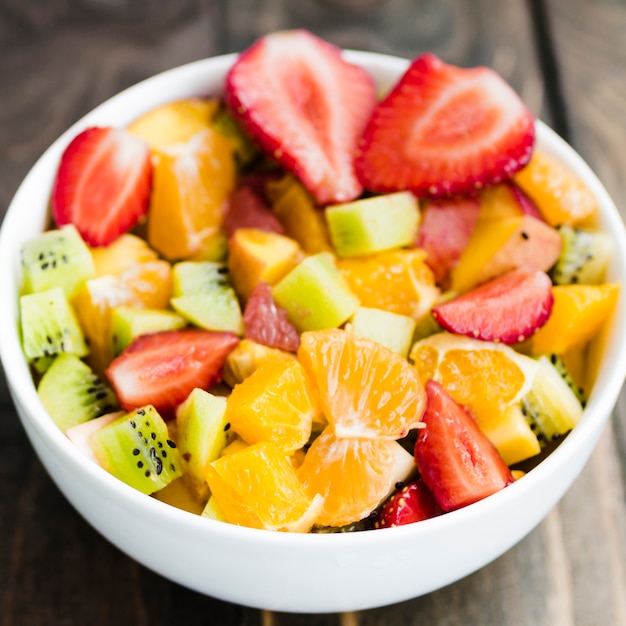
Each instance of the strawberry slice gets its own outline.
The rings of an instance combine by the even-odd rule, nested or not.
[[[224,332],[214,332],[193,328],[158,332],[140,336],[113,360],[106,372],[122,407],[127,411],[151,403],[163,417],[170,417],[174,410],[194,388],[208,389],[221,378],[221,371],[226,357],[239,342],[239,338],[233,334]]]
[[[486,67],[466,69],[445,64],[431,53],[416,58],[389,94],[379,103],[365,129],[355,163],[357,174],[364,187],[373,191],[388,192],[409,189],[419,196],[439,196],[474,192],[483,186],[508,179],[529,161],[534,143],[535,131],[533,117],[516,93],[497,73]]]
[[[550,315],[554,301],[551,280],[545,272],[527,267],[521,267],[491,280],[456,298],[433,307],[432,314],[435,320],[450,332],[488,341],[497,341],[508,344],[525,341],[547,321]]]
[[[276,304],[271,293],[270,285],[262,282],[257,285],[252,292],[247,302],[243,317],[246,338],[267,346],[281,349],[292,352],[296,352],[300,345],[300,337],[295,328],[288,319],[285,311]]]
[[[240,56],[227,75],[225,101],[236,119],[265,152],[298,177],[321,205],[351,200],[359,196],[363,190],[354,173],[353,157],[357,141],[376,103],[376,91],[373,80],[364,69],[344,61],[340,49],[305,30],[300,29],[272,34],[261,38]]]
[[[376,518],[375,527],[380,528],[393,527],[413,523],[438,516],[443,512],[435,500],[432,494],[423,481],[418,479],[400,488],[385,504]]]
[[[431,380],[426,383],[427,405],[422,421],[426,424],[426,428],[420,429],[415,446],[415,459],[423,481],[432,493],[436,502],[445,511],[455,510],[487,497],[512,483],[514,479],[509,469],[489,440],[469,414],[447,392],[440,383]]]
[[[476,197],[468,196],[457,196],[455,197],[429,200],[423,203],[422,221],[418,231],[416,246],[425,250],[427,254],[426,263],[432,270],[438,285],[445,285],[451,269],[456,264],[469,241],[480,212],[480,202]]]
[[[61,159],[52,191],[52,214],[57,225],[74,224],[85,241],[92,246],[106,246],[133,227],[148,212],[152,173],[149,147],[145,142],[123,129],[106,127],[92,127],[78,134],[67,147]]]
[[[252,228],[284,234],[285,230],[283,226],[271,211],[270,207],[264,199],[252,186],[245,185],[234,190],[228,201],[222,228],[229,239],[238,228]]]

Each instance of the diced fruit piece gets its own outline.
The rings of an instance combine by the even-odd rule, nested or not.
[[[265,360],[272,359],[284,359],[291,360],[295,359],[295,355],[285,351],[263,345],[245,337],[229,354],[226,359],[223,370],[223,378],[225,383],[232,387],[240,383],[253,373]]]
[[[47,231],[28,241],[22,246],[21,255],[22,266],[24,273],[24,291],[28,293],[44,291],[54,287],[61,287],[67,298],[71,300],[87,279],[92,278],[95,274],[94,262],[89,249],[74,226],[70,224],[59,229]]]
[[[337,527],[356,522],[370,515],[390,494],[398,482],[407,480],[416,469],[412,456],[395,441],[386,439],[341,438],[334,434],[332,427],[328,427],[315,440],[307,452],[303,463],[298,470],[298,476],[310,495],[321,494],[324,498],[323,508],[317,520],[317,524]]]
[[[584,358],[584,348],[575,348],[562,355],[552,354],[539,356],[547,358],[576,397],[583,406],[586,400],[585,394],[585,390],[578,381],[584,381],[584,363],[582,362]]]
[[[228,421],[226,417],[226,399],[212,394],[200,388],[196,388],[192,391],[184,402],[178,406],[176,413],[176,437],[178,448],[182,457],[182,465],[183,477],[189,484],[193,492],[199,499],[206,500],[208,496],[208,485],[206,481],[206,468],[208,464],[218,458],[227,442]]]
[[[518,217],[526,214],[542,221],[544,220],[532,202],[512,181],[507,181],[499,184],[488,186],[481,190],[478,196],[480,204],[480,214],[481,220],[490,219],[502,219],[510,217]]]
[[[213,120],[213,127],[227,137],[233,143],[234,149],[234,156],[238,169],[241,170],[245,168],[259,155],[259,151],[250,138],[241,128],[230,113],[226,108],[222,108]]]
[[[473,287],[514,269],[525,266],[546,272],[553,266],[561,253],[562,241],[557,231],[543,222],[529,215],[490,220],[479,219],[467,246],[451,273],[451,290],[461,293]]]
[[[275,303],[271,290],[267,283],[259,283],[254,289],[247,302],[243,317],[246,337],[261,344],[291,352],[296,352],[300,344],[300,338],[295,328],[288,319],[285,311]]]
[[[273,232],[267,232],[256,229],[243,228],[237,230],[229,241],[229,251],[228,266],[232,282],[236,292],[242,300],[246,301],[258,283],[263,282],[273,285],[295,267],[302,257],[302,251],[296,242],[290,238]]]
[[[113,343],[111,335],[111,320],[112,310],[119,306],[141,307],[155,309],[164,309],[168,307],[171,290],[171,265],[162,259],[135,264],[118,275],[104,275],[87,281],[76,297],[75,302],[77,315],[90,347],[89,363],[100,375],[113,358]]]
[[[425,403],[422,380],[417,370],[398,354],[370,339],[357,337],[345,331],[334,330],[307,332],[302,335],[298,358],[317,387],[319,392],[323,411],[338,437],[386,439],[398,439],[408,434],[410,430],[419,427]]]
[[[117,356],[140,335],[159,331],[180,329],[187,325],[187,320],[179,314],[169,310],[140,308],[125,306],[120,306],[112,309],[111,314],[111,335],[113,346],[113,354]]]
[[[514,181],[510,180],[503,184],[508,187],[515,198],[523,214],[529,215],[538,219],[545,220],[536,205],[532,200]]]
[[[549,316],[553,305],[552,282],[546,273],[539,270],[520,268],[509,272],[485,283],[458,297],[438,305],[432,309],[432,315],[439,324],[451,332],[488,341],[499,341],[507,344],[520,343],[526,340],[545,323]]]
[[[540,443],[544,445],[559,436],[566,434],[577,424],[582,414],[583,408],[577,397],[547,357],[542,356],[538,358],[539,370],[528,393],[522,399],[522,410],[536,433]]]
[[[423,201],[422,221],[414,245],[426,251],[426,264],[430,267],[434,274],[436,282],[441,285],[447,285],[449,273],[456,263],[469,241],[479,215],[480,203],[476,197],[466,196],[458,196],[449,198]]]
[[[526,416],[520,403],[516,403],[509,406],[505,409],[496,422],[480,425],[481,430],[495,447],[503,461],[509,466],[533,457],[541,452],[541,447],[538,436],[532,427],[531,422]]]
[[[207,390],[220,379],[222,366],[227,355],[240,341],[233,333],[212,332],[199,329],[181,329],[183,330],[166,331],[140,336],[119,356],[113,360],[106,372],[123,408],[130,410],[148,403],[153,404],[158,412],[166,416],[185,400],[195,387]]]
[[[439,295],[439,290],[436,286],[433,273],[425,261],[426,253],[418,248],[407,250],[393,250],[358,258],[338,260],[337,265],[352,292],[356,295],[362,306],[381,309],[408,316],[418,321],[426,315]]]
[[[142,139],[153,149],[158,149],[175,144],[188,142],[195,134],[204,130],[210,125],[212,118],[216,115],[219,108],[219,101],[215,99],[204,99],[195,97],[166,103],[151,109],[128,126],[128,131],[134,135]]]
[[[173,280],[171,304],[172,308],[195,325],[207,330],[232,332],[242,336],[244,329],[241,309],[236,295],[228,280],[228,269],[226,265],[210,262],[198,262],[187,261],[174,264],[172,272]]]
[[[284,234],[285,230],[280,221],[276,218],[263,198],[249,186],[245,185],[235,189],[228,200],[226,212],[224,217],[223,230],[226,236],[230,238],[238,228],[255,228],[260,230]]]
[[[333,252],[323,211],[317,208],[311,195],[299,181],[293,175],[288,174],[277,180],[272,180],[267,183],[266,191],[272,205],[272,210],[283,225],[287,235],[297,241],[305,253],[312,255],[321,252]]]
[[[445,512],[461,508],[495,493],[513,482],[510,471],[493,446],[464,408],[455,401],[439,382],[429,381],[425,384],[428,400],[424,418],[425,428],[419,431],[415,447],[415,460],[423,480],[433,494],[438,504]]]
[[[230,424],[233,431],[249,444],[265,441],[271,441],[288,455],[292,454],[308,442],[311,432],[313,420],[320,421],[319,415],[321,411],[317,394],[302,366],[297,360],[268,360],[263,363],[241,383],[235,386],[227,402],[226,419]]]
[[[226,199],[234,188],[236,171],[230,141],[220,133],[208,128],[195,135],[187,143],[180,143],[157,150],[154,154],[154,177],[147,228],[148,244],[170,261],[189,259],[204,260],[213,246],[222,236],[220,231]]]
[[[599,285],[560,285],[553,287],[554,303],[551,315],[546,324],[532,337],[531,348],[532,354],[539,355],[549,353],[564,354],[573,348],[585,345],[591,338],[597,334],[601,327],[609,317],[615,306],[620,288],[618,284],[606,283]]]
[[[89,351],[74,311],[67,299],[61,287],[55,287],[51,289],[33,294],[24,295],[20,297],[20,316],[22,340],[24,353],[29,361],[40,358],[65,353],[73,354],[81,357],[86,355]]]
[[[597,203],[594,196],[584,183],[571,172],[568,167],[542,150],[538,149],[534,151],[530,161],[515,177],[515,182],[533,201],[546,221],[553,226],[558,226],[563,224],[574,225],[585,221],[597,213]]]
[[[79,357],[69,354],[60,354],[53,362],[42,377],[37,388],[38,394],[42,403],[53,420],[61,430],[65,431],[71,427],[113,411],[118,408],[115,395],[109,385],[104,383]]]
[[[598,284],[603,282],[607,266],[614,247],[611,238],[606,234],[599,231],[586,230],[565,225],[561,225],[557,229],[563,240],[562,252],[556,264],[551,271],[551,276],[555,284]]]
[[[174,480],[154,494],[154,498],[169,505],[196,515],[201,515],[204,508],[204,503],[198,499],[182,476]]]
[[[418,479],[402,487],[392,495],[378,514],[375,525],[376,528],[382,528],[393,527],[421,521],[438,516],[443,512],[434,499],[433,495],[422,480]]]
[[[136,409],[98,430],[90,436],[89,441],[98,462],[101,466],[119,479],[143,493],[150,494],[162,488],[181,475],[181,462],[179,453],[173,441],[170,440],[167,426],[153,406],[148,405]]]
[[[359,137],[376,101],[376,88],[368,72],[344,60],[340,49],[305,30],[292,30],[268,35],[260,39],[240,56],[227,75],[225,100],[231,112],[264,151],[288,170],[296,174],[320,204],[348,201],[360,196],[362,189],[354,174],[353,155]]]
[[[420,219],[419,206],[416,198],[411,192],[400,192],[392,194],[372,197],[327,207],[325,213],[333,246],[338,255],[342,257],[358,256],[406,246],[414,242]]]
[[[518,457],[520,461],[524,454],[534,455],[538,446],[519,411],[516,415],[508,411],[511,406],[518,405],[531,386],[538,369],[538,364],[536,360],[517,352],[509,346],[503,344],[473,339],[468,337],[442,332],[416,342],[411,350],[409,357],[414,364],[422,380],[435,380],[441,383],[450,395],[472,415],[481,429],[508,458]]]
[[[467,193],[509,178],[529,161],[534,143],[534,119],[520,98],[496,72],[483,66],[467,69],[445,64],[433,54],[424,54],[414,60],[389,94],[378,104],[364,131],[355,162],[357,174],[364,187],[373,191],[387,192],[408,189],[419,195],[440,196]]]
[[[367,337],[385,346],[406,358],[411,346],[416,323],[413,318],[374,308],[364,307],[358,307],[352,317],[346,329],[357,337]]]
[[[261,442],[220,458],[207,466],[207,478],[211,492],[219,509],[229,523],[251,527],[277,531],[308,532],[317,518],[322,504],[322,497],[318,495],[311,497],[307,495],[286,455],[276,446],[270,442]]]
[[[359,303],[358,299],[351,291],[335,265],[332,256],[328,253],[320,253],[309,257],[302,261],[273,287],[272,295],[277,304],[286,311],[290,321],[299,332],[337,327],[344,323],[355,311]]]
[[[52,214],[57,225],[74,224],[86,243],[92,246],[106,246],[137,224],[147,213],[149,200],[152,172],[149,147],[145,142],[123,129],[106,127],[91,127],[78,134],[68,146],[62,156],[52,190]]]
[[[119,275],[136,265],[145,262],[158,260],[158,254],[148,246],[145,240],[131,233],[125,233],[108,246],[100,247],[91,249],[95,270],[95,276],[114,275]]]

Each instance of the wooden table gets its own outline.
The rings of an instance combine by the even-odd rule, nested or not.
[[[570,141],[594,167],[622,210],[626,212],[626,4],[611,0],[233,0],[179,0],[173,3],[156,0],[0,0],[0,205],[4,211],[23,176],[46,147],[73,121],[109,96],[143,78],[185,62],[246,47],[260,34],[301,25],[342,46],[412,57],[429,49],[449,62],[464,65],[486,64],[495,68],[519,91],[531,109]],[[506,554],[482,570],[440,591],[391,607],[339,615],[301,615],[270,613],[237,606],[193,593],[154,574],[126,557],[92,530],[67,503],[42,469],[20,426],[2,379],[0,386],[0,626],[112,625],[156,626],[171,624],[368,626],[413,624],[545,626],[626,625],[626,396],[622,395],[614,416],[590,462],[564,499],[530,535]]]

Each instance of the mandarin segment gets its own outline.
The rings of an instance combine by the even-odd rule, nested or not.
[[[436,286],[433,271],[425,264],[426,254],[422,249],[412,249],[408,250],[393,250],[356,258],[337,260],[338,268],[362,306],[382,309],[395,313],[411,317],[417,321],[426,315],[439,295],[439,290]]]
[[[425,395],[424,386],[417,369],[413,367],[400,355],[370,339],[357,337],[343,330],[332,329],[302,333],[298,358],[316,385],[319,392],[323,411],[338,437],[382,439],[399,439],[419,425],[425,406]]]
[[[240,384],[236,385],[227,401],[226,420],[230,424],[233,431],[249,444],[253,444],[263,441],[271,441],[287,454],[292,454],[306,444],[310,437],[313,420],[319,421],[320,409],[316,392],[299,362],[294,359],[277,359],[264,362]]]
[[[271,442],[261,442],[219,458],[207,466],[207,480],[213,497],[224,517],[229,523],[260,529],[300,532],[307,532],[315,522],[320,512],[323,501],[320,495],[309,496],[305,490],[287,456]]]
[[[406,480],[415,469],[413,457],[396,442],[388,439],[360,439],[338,438],[330,426],[312,443],[297,474],[310,496],[321,494],[324,498],[324,503],[316,524],[331,526],[341,526],[358,521],[368,516],[391,493],[397,482]]]

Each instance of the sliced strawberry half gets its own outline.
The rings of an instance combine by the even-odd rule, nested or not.
[[[61,159],[52,191],[52,214],[57,225],[74,224],[85,241],[92,246],[106,246],[133,227],[148,212],[152,173],[149,147],[145,142],[121,128],[91,127],[78,134],[67,147]]]
[[[465,409],[452,398],[440,383],[431,380],[426,383],[427,407],[422,420],[427,426],[419,431],[415,447],[415,459],[423,481],[432,493],[436,502],[445,511],[455,510],[480,500],[500,490],[513,482],[512,474],[492,444]]]
[[[127,411],[151,403],[163,417],[169,417],[177,406],[197,387],[207,389],[220,380],[222,367],[227,356],[239,342],[239,338],[231,333],[206,331],[201,329],[190,328],[181,330],[157,332],[140,336],[112,361],[106,373],[118,397],[121,406]]]
[[[416,59],[389,94],[377,106],[363,134],[355,164],[358,176],[365,188],[375,191],[386,192],[409,189],[420,196],[438,196],[473,192],[483,186],[508,179],[530,160],[535,138],[534,118],[514,90],[494,71],[485,67],[466,69],[446,64],[432,54],[424,54]]]
[[[278,348],[295,353],[300,345],[300,337],[295,328],[288,319],[286,312],[277,305],[273,298],[269,284],[261,282],[255,287],[246,304],[243,317],[246,338],[270,347]]]
[[[298,177],[321,205],[352,200],[361,194],[362,188],[355,175],[353,161],[357,141],[376,103],[376,91],[373,80],[364,69],[344,61],[340,49],[302,29],[280,32],[263,37],[241,54],[227,75],[225,100],[235,118],[265,152]]]
[[[418,479],[400,488],[385,504],[378,514],[375,524],[376,528],[393,527],[421,521],[435,517],[442,514],[442,510],[436,502],[432,494],[423,481]]]
[[[427,254],[426,262],[433,272],[437,283],[444,286],[452,267],[456,264],[469,241],[480,212],[480,203],[477,197],[469,196],[456,196],[449,198],[435,199],[424,202],[421,221],[416,241],[416,246],[425,250]]]
[[[252,186],[245,185],[234,190],[228,201],[222,228],[229,239],[238,228],[252,228],[284,234],[285,230],[283,226],[271,211],[270,207],[264,199]]]
[[[522,267],[511,271],[497,278],[493,279],[454,299],[433,307],[432,314],[435,320],[450,332],[489,341],[496,341],[509,344],[525,341],[547,321],[550,315],[554,300],[551,280],[545,272],[531,268]]]

